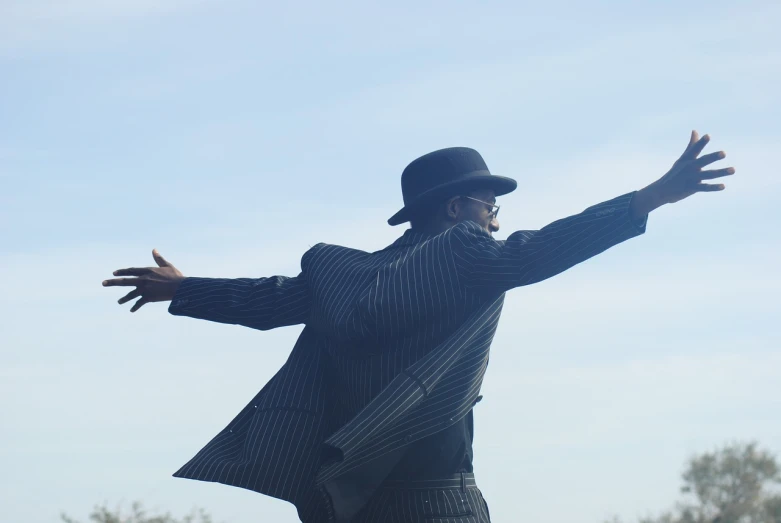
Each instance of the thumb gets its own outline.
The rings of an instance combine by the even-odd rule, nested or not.
[[[169,262],[162,257],[156,249],[153,249],[152,254],[155,261],[158,265],[160,267],[168,267],[172,266]]]

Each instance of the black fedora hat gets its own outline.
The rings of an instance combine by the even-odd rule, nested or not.
[[[486,188],[493,189],[497,197],[509,193],[516,189],[518,183],[510,178],[492,175],[480,154],[474,149],[462,147],[454,147],[434,151],[418,158],[409,164],[402,173],[401,180],[404,207],[388,220],[389,225],[396,225],[409,221],[422,207],[448,198],[464,191]]]

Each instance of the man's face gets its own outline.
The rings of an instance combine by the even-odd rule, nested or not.
[[[476,222],[490,234],[499,230],[500,226],[498,221],[493,215],[493,206],[474,200],[480,200],[489,204],[496,204],[495,192],[491,189],[479,189],[465,195],[475,199],[463,198],[459,199],[454,202],[457,207],[457,222],[469,220]]]

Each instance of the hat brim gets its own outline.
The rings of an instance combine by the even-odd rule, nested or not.
[[[510,178],[492,175],[481,175],[442,184],[421,194],[414,200],[406,205],[388,220],[389,225],[393,226],[408,222],[421,208],[438,200],[454,196],[463,190],[493,189],[497,197],[514,191],[517,187],[517,182]]]

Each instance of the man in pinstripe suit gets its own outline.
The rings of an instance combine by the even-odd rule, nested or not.
[[[302,255],[300,275],[229,279],[186,277],[153,250],[157,267],[120,269],[105,284],[137,287],[118,303],[141,297],[131,309],[132,313],[148,302],[171,300],[169,313],[263,330],[304,323],[304,328],[286,363],[244,409],[174,476],[238,486],[294,503],[302,522],[414,522],[489,523],[488,506],[476,484],[472,466],[472,408],[476,404],[506,290],[545,280],[619,243],[644,233],[649,211],[700,192],[722,190],[724,185],[703,184],[703,180],[734,174],[734,169],[702,170],[725,155],[721,152],[699,156],[709,139],[693,133],[685,151],[667,174],[643,189],[608,200],[535,231],[519,230],[500,242],[491,236],[498,228],[496,198],[517,188],[515,180],[492,175],[477,151],[461,147],[435,151],[413,161],[402,173],[403,208],[388,221],[392,226],[412,220],[412,227],[387,248],[371,253],[336,245],[318,244]]]

